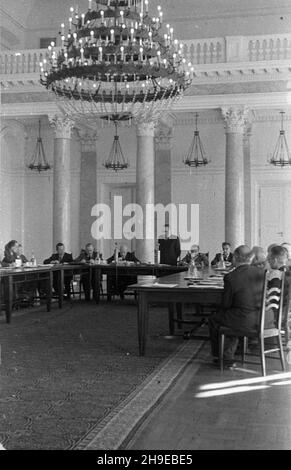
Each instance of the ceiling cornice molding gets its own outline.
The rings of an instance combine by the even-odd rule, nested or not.
[[[183,112],[194,112],[198,110],[207,110],[218,109],[229,106],[246,106],[251,109],[275,109],[278,111],[283,108],[287,111],[291,108],[291,91],[289,92],[263,93],[220,95],[213,95],[185,96],[175,104],[171,112],[175,114]],[[59,111],[56,102],[29,102],[25,103],[18,103],[2,104],[1,109],[1,116],[4,118],[49,115],[58,113]]]
[[[174,16],[168,13],[167,16],[167,22],[171,21],[178,23],[193,21],[201,21],[221,19],[242,18],[259,16],[263,17],[270,16],[277,16],[287,15],[291,14],[291,5],[282,6],[282,5],[275,6],[275,3],[273,7],[257,7],[245,9],[230,10],[226,10],[218,13],[210,13],[204,14],[199,12],[193,8],[194,13],[192,16],[190,11],[188,17],[180,16]],[[178,7],[177,12],[183,11],[182,4],[181,7]]]
[[[268,109],[269,108],[291,108],[291,91],[289,92],[256,93],[208,95],[185,96],[174,105],[172,112],[175,113],[185,111],[194,111],[204,109],[215,109],[230,106],[246,106],[251,109],[262,108]]]
[[[274,109],[256,109],[251,111],[251,119],[252,123],[269,122],[276,122],[280,123],[281,121],[280,111],[282,111],[282,108]],[[204,110],[200,110],[199,119],[199,126],[212,125],[223,125],[224,122],[219,109],[212,109],[213,115],[203,116]],[[184,113],[176,113],[175,116],[174,126],[176,127],[195,126],[195,113]],[[290,108],[289,113],[287,111],[284,116],[284,121],[289,122],[291,121],[291,110]]]
[[[231,62],[211,64],[194,64],[194,76],[190,87],[188,93],[191,93],[191,88],[203,85],[221,85],[235,83],[274,82],[286,82],[291,81],[291,64],[290,60],[274,60],[270,61],[236,62]],[[0,80],[2,93],[21,93],[42,92],[46,91],[40,83],[39,73],[15,73],[13,74],[0,74]]]

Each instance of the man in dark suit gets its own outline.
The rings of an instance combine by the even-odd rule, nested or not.
[[[235,266],[234,270],[224,276],[224,288],[222,304],[222,309],[210,316],[208,321],[212,353],[216,361],[219,354],[219,327],[222,326],[233,328],[253,329],[258,327],[259,321],[259,316],[262,298],[264,279],[264,270],[255,266],[251,266],[252,252],[248,246],[242,245],[235,249],[233,261]],[[234,356],[238,343],[238,338],[228,338],[229,343],[225,349],[225,365],[231,365],[234,363]]]
[[[118,261],[126,261],[130,262],[139,263],[141,262],[136,258],[134,253],[133,252],[129,252],[126,245],[121,245],[118,254]],[[109,258],[107,259],[107,263],[111,264],[114,260],[115,262],[115,254],[114,254]]]
[[[179,264],[184,265],[190,264],[193,260],[194,261],[197,268],[207,267],[209,266],[209,262],[208,257],[206,254],[202,253],[199,252],[199,245],[192,245],[189,252],[186,255],[179,263]]]
[[[160,253],[160,264],[166,264],[170,265],[177,266],[177,261],[180,256],[181,252],[180,241],[179,237],[175,235],[170,235],[170,228],[169,224],[165,224],[164,229],[165,233],[158,238],[158,242]]]
[[[72,253],[65,253],[65,247],[63,243],[57,243],[56,248],[56,253],[53,253],[50,258],[45,259],[43,263],[46,264],[52,264],[56,265],[61,264],[68,264],[73,262]],[[73,277],[71,273],[66,273],[65,271],[64,277],[64,281],[65,293],[68,299],[70,299],[70,294],[71,290],[70,288],[71,282]],[[54,272],[53,275],[53,288],[57,295],[59,295],[58,288],[58,273]]]
[[[227,264],[225,265],[231,265],[233,262],[233,255],[231,252],[231,247],[230,243],[226,242],[223,242],[222,245],[222,251],[221,253],[217,253],[214,258],[211,262],[211,265],[214,266],[218,264],[219,264],[219,262],[223,261]]]
[[[130,275],[124,275],[117,277],[115,275],[107,275],[107,287],[110,292],[117,292],[121,299],[125,298],[124,297],[124,292],[128,285],[137,283],[137,277]],[[118,262],[127,262],[140,263],[133,252],[129,252],[126,245],[121,245],[118,254]],[[115,254],[106,260],[109,264],[115,262]]]
[[[96,264],[96,263],[99,258],[99,252],[95,251],[92,243],[87,243],[84,250],[82,248],[80,255],[76,258],[74,262],[76,263],[92,265]],[[93,270],[91,280],[91,287],[90,284],[90,277],[88,273],[82,274],[81,277],[81,283],[83,287],[85,295],[85,300],[90,302],[90,290],[92,285],[93,291],[93,296],[96,301],[95,285],[95,281],[94,277],[95,273]]]

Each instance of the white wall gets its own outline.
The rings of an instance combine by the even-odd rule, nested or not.
[[[17,121],[12,120],[2,125],[1,140],[0,167],[0,226],[0,255],[2,256],[5,244],[11,239],[23,240],[24,234],[24,212],[23,208],[24,196],[24,159],[26,148],[26,135],[24,125]]]

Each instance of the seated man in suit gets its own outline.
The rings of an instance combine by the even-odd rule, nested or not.
[[[230,243],[226,242],[223,242],[222,245],[222,251],[221,253],[217,253],[214,258],[211,262],[211,266],[215,266],[219,264],[219,262],[224,261],[226,266],[230,266],[232,264],[233,260],[233,255],[231,252],[231,247]]]
[[[254,266],[260,267],[264,269],[267,269],[267,257],[265,252],[263,248],[258,246],[254,246],[251,251],[252,251],[253,255],[252,262],[251,264]]]
[[[63,243],[57,243],[56,248],[56,253],[54,253],[48,258],[44,260],[43,264],[52,264],[56,265],[61,264],[68,264],[73,261],[72,254],[65,252],[65,247]],[[68,299],[70,299],[70,289],[71,281],[73,277],[71,273],[66,273],[65,271],[64,276],[64,281],[65,293]],[[59,295],[58,288],[58,273],[54,271],[53,276],[53,288],[57,295]]]
[[[92,265],[96,264],[96,263],[99,258],[99,253],[94,248],[92,243],[87,243],[84,250],[82,248],[80,255],[76,258],[74,262],[76,263]],[[85,300],[90,302],[90,291],[92,285],[93,291],[93,296],[96,301],[95,283],[94,272],[93,270],[91,280],[91,287],[90,284],[90,277],[88,273],[81,274],[81,283],[83,287],[85,295]]]
[[[186,255],[181,261],[179,264],[182,265],[190,264],[193,259],[195,263],[196,268],[208,267],[209,266],[209,262],[208,257],[206,254],[202,253],[199,252],[199,245],[192,245],[189,252]]]
[[[222,304],[222,309],[216,312],[210,316],[208,321],[212,353],[215,361],[218,361],[219,351],[219,330],[220,326],[224,326],[234,328],[253,329],[258,327],[264,280],[264,270],[255,266],[251,266],[252,252],[248,246],[242,245],[235,249],[233,261],[235,269],[224,276],[224,288]],[[226,346],[224,356],[226,365],[234,365],[234,356],[238,343],[238,338],[227,338],[229,342]]]
[[[177,261],[180,256],[181,252],[180,244],[180,240],[178,236],[170,234],[170,228],[169,224],[165,224],[164,229],[165,230],[164,235],[159,236],[158,241],[159,248],[160,252],[160,264],[166,264],[174,266],[177,266]]]
[[[123,275],[118,277],[117,279],[115,275],[107,275],[107,285],[109,292],[118,292],[122,300],[124,297],[124,292],[128,285],[137,283],[137,277],[130,275]],[[118,261],[125,261],[137,263],[140,263],[133,252],[129,252],[127,246],[123,244],[120,247],[118,255]],[[106,260],[109,264],[115,261],[115,254]]]
[[[122,246],[121,244],[118,254],[118,261],[125,261],[137,263],[141,263],[140,262],[135,256],[134,252],[129,252],[127,246],[123,244]],[[107,263],[109,264],[115,261],[115,254],[114,254],[109,258],[107,259]]]

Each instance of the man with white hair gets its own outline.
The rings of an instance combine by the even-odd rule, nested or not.
[[[287,242],[285,242],[281,244],[282,247],[286,249],[288,257],[287,263],[288,264],[286,265],[291,267],[291,244]]]
[[[224,276],[224,288],[222,304],[222,308],[210,316],[208,322],[212,352],[215,362],[218,362],[219,350],[219,330],[220,326],[253,330],[259,326],[259,317],[264,281],[264,270],[251,265],[252,257],[251,249],[246,245],[242,245],[235,249],[233,262],[235,266],[234,270]],[[238,343],[238,338],[227,338],[229,345],[226,344],[224,355],[224,362],[226,366],[230,366],[234,364],[234,356]]]
[[[196,267],[201,268],[202,266],[207,267],[209,266],[209,262],[208,257],[206,254],[200,252],[199,249],[199,245],[195,244],[191,246],[190,250],[186,255],[181,261],[182,262],[178,263],[182,265],[189,264],[193,261],[195,262]]]

